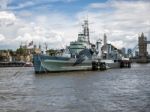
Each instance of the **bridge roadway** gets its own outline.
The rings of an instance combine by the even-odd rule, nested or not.
[[[150,41],[147,41],[147,44],[150,44]]]

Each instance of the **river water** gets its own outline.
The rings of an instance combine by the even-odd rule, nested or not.
[[[131,69],[112,69],[104,71],[84,71],[76,72],[40,74],[34,74],[33,68],[0,68],[0,112],[150,112],[150,64],[142,64],[144,65],[133,64]]]

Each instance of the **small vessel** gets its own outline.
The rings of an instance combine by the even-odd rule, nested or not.
[[[97,67],[106,69],[107,68],[116,68],[120,67],[120,63],[121,57],[122,56],[118,55],[118,52],[113,52],[109,49],[113,49],[114,48],[111,44],[107,44],[106,39],[107,38],[105,38],[104,49],[102,46],[102,42],[101,39],[97,40],[95,44],[90,43],[89,33],[88,20],[85,20],[83,26],[82,24],[83,30],[82,32],[78,34],[78,38],[77,41],[70,42],[70,45],[66,47],[66,48],[62,54],[61,56],[50,56],[43,54],[37,54],[33,56],[33,61],[35,73],[46,72],[56,72],[67,71],[86,70],[91,70],[97,68],[95,69],[99,69]],[[102,55],[105,54],[104,56]]]
[[[33,67],[33,63],[31,62],[25,62],[24,67]]]
[[[9,62],[0,62],[0,67],[33,67],[33,64],[31,62],[27,62],[17,61],[13,61]]]
[[[0,62],[0,67],[23,67],[25,63],[26,62],[21,62],[15,61],[13,62]]]

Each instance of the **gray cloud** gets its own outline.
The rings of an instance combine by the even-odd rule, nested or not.
[[[137,40],[138,36],[141,32],[144,32],[146,36],[150,39],[150,17],[149,13],[150,7],[150,2],[146,1],[134,1],[128,2],[130,1],[116,0],[112,0],[102,4],[100,3],[93,3],[96,5],[89,4],[83,11],[76,13],[74,17],[70,17],[65,14],[55,13],[51,13],[44,15],[40,14],[34,15],[27,11],[25,15],[21,15],[22,18],[10,11],[3,11],[3,18],[0,16],[0,42],[6,44],[0,44],[0,48],[4,47],[7,48],[7,47],[14,48],[18,47],[21,41],[28,42],[32,40],[36,43],[42,43],[47,42],[50,48],[60,48],[63,46],[68,45],[70,41],[76,40],[78,31],[81,30],[80,26],[83,20],[88,14],[90,28],[91,36],[91,41],[94,42],[99,38],[103,38],[103,34],[106,33],[108,37],[109,42],[120,48],[123,47],[129,47],[133,48],[137,44]],[[27,20],[22,16],[27,16],[27,18],[31,17],[31,20]],[[26,6],[20,6],[20,8]],[[0,15],[2,14],[1,10]],[[11,45],[9,44],[11,41]]]
[[[150,30],[150,17],[149,13],[150,7],[150,1],[146,0],[145,1],[141,0],[134,0],[130,1],[120,0],[110,0],[105,3],[95,3],[89,4],[87,8],[86,9],[87,11],[82,12],[78,14],[77,18],[82,18],[82,15],[84,15],[84,13],[88,12],[89,20],[91,20],[97,22],[92,25],[95,29],[96,27],[96,32],[102,33],[101,34],[101,38],[104,32],[108,35],[108,37],[111,43],[115,43],[115,45],[119,47],[123,47],[124,46],[133,48],[137,43],[137,39],[139,34],[142,32],[144,32],[147,37]],[[96,8],[96,13],[95,11]],[[94,12],[93,10],[94,8]]]
[[[12,48],[16,49],[15,48],[19,47],[19,44],[23,42],[23,43],[27,43],[33,40],[35,44],[42,44],[46,42],[49,46],[51,48],[60,48],[65,47],[65,45],[69,43],[71,40],[75,40],[70,35],[71,32],[71,35],[75,35],[75,29],[71,27],[73,23],[65,16],[61,14],[53,14],[41,16],[42,15],[37,16],[34,19],[34,21],[30,21],[30,22],[18,17],[12,12],[5,11],[1,11],[0,14],[0,15],[4,15],[0,17],[0,40],[1,44],[0,45],[0,49],[7,48],[5,49]],[[59,24],[60,20],[62,23]],[[8,24],[11,23],[13,24]]]

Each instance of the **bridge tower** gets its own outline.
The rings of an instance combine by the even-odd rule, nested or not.
[[[144,62],[143,63],[147,62],[147,58],[148,54],[147,49],[147,39],[144,35],[144,33],[142,33],[140,37],[139,35],[138,41],[139,51],[139,56],[140,62]]]

